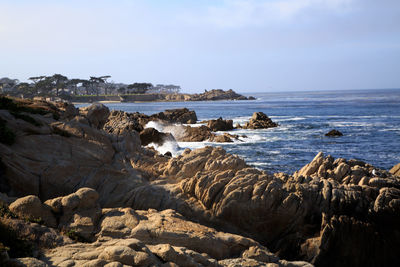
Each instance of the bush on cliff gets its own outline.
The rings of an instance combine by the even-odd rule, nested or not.
[[[27,106],[29,102],[24,102],[24,100],[23,100],[19,102],[12,99],[4,96],[0,96],[0,109],[8,110],[9,111],[17,118],[16,116],[23,115],[19,113],[24,112],[34,114],[44,115],[48,113],[52,113],[55,120],[59,120],[59,114],[53,111],[47,110],[41,107],[31,107]],[[31,120],[27,122],[32,122],[32,120]],[[24,121],[27,118],[25,117]]]
[[[6,225],[1,219],[4,218],[9,218],[14,219],[18,217],[9,210],[7,206],[0,204],[0,244],[3,246],[0,249],[6,250],[11,258],[27,257],[31,257],[33,255],[34,247],[33,243],[23,239],[19,238],[17,232]]]

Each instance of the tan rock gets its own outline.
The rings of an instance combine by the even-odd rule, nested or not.
[[[164,261],[172,262],[180,266],[196,267],[199,266],[217,266],[216,260],[211,261],[208,257],[182,247],[174,247],[168,244],[159,244],[161,245],[149,246],[150,250]]]
[[[400,178],[400,163],[392,167],[392,170],[391,168],[390,173],[396,176],[399,176]]]
[[[33,195],[31,195],[15,200],[9,207],[11,211],[17,214],[23,218],[28,218],[38,220],[42,220],[47,226],[52,227],[56,227],[57,225],[56,219],[51,212],[51,208],[46,205],[43,205],[38,197]]]
[[[267,115],[262,112],[254,112],[248,123],[247,123],[242,127],[240,128],[251,129],[261,129],[277,127],[279,125],[278,124],[272,121]]]
[[[86,115],[87,119],[88,119],[92,126],[99,129],[103,127],[107,120],[110,113],[109,109],[105,106],[102,104],[93,104],[88,107],[82,108],[80,110],[81,113]]]
[[[129,236],[133,228],[137,226],[139,222],[139,215],[135,211],[130,208],[119,208],[117,209],[103,209],[102,213],[102,217],[99,224],[101,229],[97,236],[105,237],[106,236],[114,238],[119,238]]]
[[[62,214],[59,219],[58,228],[66,232],[72,232],[88,240],[92,239],[96,231],[97,224],[101,214],[101,208],[97,201],[99,197],[98,193],[94,190],[90,188],[81,188],[76,192],[66,196],[46,201],[45,203],[52,208],[55,213]]]
[[[122,246],[110,246],[112,247],[107,247],[99,256],[100,259],[102,259],[110,261],[117,261],[123,263],[121,264],[133,265],[135,262],[135,257],[137,257],[137,252],[133,250],[128,247]]]

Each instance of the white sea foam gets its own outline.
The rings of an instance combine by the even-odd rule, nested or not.
[[[172,156],[174,156],[174,157],[180,154],[182,149],[180,147],[177,142],[173,141],[166,141],[160,146],[154,143],[151,143],[146,146],[149,147],[155,147],[153,148],[159,152],[159,153],[164,154],[167,152],[171,152]]]
[[[194,149],[202,148],[208,145],[209,145],[213,144],[209,142],[178,142],[179,147],[184,148],[189,148],[193,150]]]
[[[236,123],[243,124],[249,121],[251,117],[249,116],[242,116],[238,117],[234,117],[232,120],[233,121],[233,125],[234,125],[238,124]]]
[[[164,126],[162,123],[155,121],[149,121],[145,126],[144,128],[153,128],[160,132],[163,132]]]
[[[386,126],[386,124],[381,122],[354,122],[342,121],[339,121],[335,122],[330,122],[329,125],[331,127],[373,127],[375,126],[382,127]]]
[[[306,120],[306,117],[289,117],[291,118],[281,119],[274,119],[279,122],[284,121],[297,121]]]

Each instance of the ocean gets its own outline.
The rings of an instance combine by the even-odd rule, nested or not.
[[[157,113],[165,110],[185,107],[196,111],[199,121],[218,118],[231,119],[236,123],[244,124],[254,112],[264,112],[274,121],[279,123],[279,127],[275,128],[255,130],[242,129],[230,131],[229,133],[248,136],[232,143],[188,142],[178,142],[179,147],[168,144],[158,149],[163,152],[170,149],[175,155],[187,148],[193,149],[208,145],[221,146],[228,152],[244,158],[249,165],[270,172],[281,172],[292,173],[311,161],[319,151],[336,158],[341,157],[348,159],[355,158],[387,170],[400,161],[400,89],[383,89],[379,90],[362,90],[303,92],[257,93],[243,95],[252,95],[258,99],[253,101],[215,101],[193,102],[166,102],[105,104],[111,109],[150,114]],[[327,137],[323,135],[332,129],[336,129],[343,133],[343,137]]]

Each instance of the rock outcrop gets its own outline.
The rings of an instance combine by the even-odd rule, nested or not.
[[[148,102],[163,101],[161,102],[170,101],[203,101],[226,100],[255,100],[253,96],[248,97],[238,94],[231,89],[226,91],[219,89],[213,89],[200,94],[173,93],[156,93],[146,94],[126,95],[98,96],[81,96],[77,97],[73,96],[68,96],[72,102],[91,103],[102,101],[110,101],[133,102]]]
[[[232,89],[225,91],[221,89],[213,89],[200,94],[176,94],[166,95],[166,100],[173,101],[205,101],[226,100],[254,100],[253,96],[248,98],[233,91]]]
[[[38,266],[153,266],[162,266],[166,263],[182,266],[230,266],[234,263],[249,263],[264,266],[271,262],[279,266],[312,266],[305,262],[289,262],[281,260],[267,249],[252,239],[233,234],[226,233],[189,221],[175,211],[169,209],[159,212],[155,210],[134,210],[130,208],[113,208],[103,209],[99,214],[97,199],[97,192],[88,188],[83,188],[70,195],[49,200],[45,203],[53,208],[60,225],[69,227],[69,231],[63,230],[78,242],[58,235],[52,229],[34,224],[24,223],[20,220],[9,219],[5,223],[12,228],[30,228],[33,233],[25,237],[32,241],[36,239],[34,227],[43,229],[43,233],[47,231],[48,235],[41,237],[40,246],[42,251],[39,259],[27,258],[9,259],[5,256],[2,263],[10,266],[16,262]],[[81,223],[76,223],[78,219],[85,224],[85,235],[96,237],[93,243],[80,243],[79,239],[84,232],[79,231]],[[36,211],[30,212],[30,204],[22,199],[17,199],[20,208],[25,210],[24,215],[34,216]],[[86,219],[82,221],[82,214],[86,215]]]
[[[400,163],[396,165],[392,167],[392,168],[389,172],[395,176],[396,176],[400,177]]]
[[[168,133],[164,133],[160,132],[153,128],[147,128],[140,132],[140,136],[141,144],[144,146],[149,145],[147,144],[153,143],[158,145],[162,145],[164,142],[169,141],[175,142],[175,141],[174,137],[170,134]]]
[[[103,127],[106,131],[112,134],[118,134],[122,131],[134,131],[141,132],[146,124],[147,124],[149,120],[147,115],[136,113],[129,113],[121,111],[117,111],[113,110],[107,120],[107,121]]]
[[[400,245],[397,234],[393,234],[400,220],[398,213],[400,196],[400,181],[388,173],[356,160],[333,159],[320,154],[309,164],[293,176],[282,174],[271,175],[245,166],[244,162],[228,157],[221,150],[208,148],[198,151],[193,151],[170,161],[164,173],[179,180],[181,190],[188,196],[197,200],[199,206],[211,213],[211,217],[226,229],[236,229],[236,231],[244,231],[272,249],[282,256],[291,258],[298,253],[306,260],[321,266],[352,265],[374,265],[378,264],[391,265],[397,262],[395,256]],[[388,222],[385,218],[391,218],[389,232],[385,226]],[[351,248],[352,254],[346,254],[346,248]],[[385,254],[389,256],[384,259],[379,255]],[[340,251],[340,257],[332,251]],[[374,242],[366,242],[369,238]]]
[[[83,108],[82,108],[80,112],[86,117],[92,126],[98,129],[102,128],[106,122],[109,116],[110,112],[108,108],[102,104],[94,104],[87,107]]]
[[[171,123],[176,123],[193,124],[197,122],[197,116],[195,112],[194,111],[190,111],[186,108],[181,108],[183,109],[176,109],[166,110],[163,112],[151,115],[150,118],[152,120],[158,120],[165,121]]]
[[[228,131],[233,130],[233,121],[231,120],[223,120],[221,117],[216,120],[211,120],[207,121],[207,127],[209,127],[212,131],[216,132],[217,131]]]
[[[279,125],[278,124],[272,121],[267,115],[262,112],[254,112],[249,122],[248,122],[243,126],[239,128],[250,129],[261,129],[277,127]]]
[[[41,226],[12,218],[1,220],[14,229],[26,229],[20,233],[33,232],[32,240],[39,244],[49,244],[48,236],[55,244],[43,246],[41,262],[58,266],[105,266],[138,265],[233,266],[240,265],[261,266],[272,264],[283,266],[307,266],[303,260],[319,266],[399,266],[400,230],[400,178],[396,176],[398,168],[388,172],[358,160],[335,159],[320,153],[308,164],[293,174],[276,173],[272,174],[249,167],[244,160],[219,148],[207,147],[191,151],[187,149],[178,157],[166,157],[153,150],[142,147],[138,132],[134,130],[136,118],[125,113],[111,112],[106,121],[101,114],[89,119],[84,111],[75,116],[63,116],[66,111],[53,107],[52,112],[28,113],[35,121],[15,117],[9,108],[1,108],[0,115],[8,129],[15,134],[15,143],[0,143],[1,171],[1,188],[5,205],[14,197],[23,197],[14,201],[10,207],[18,216],[43,222]],[[60,238],[60,232],[68,234],[72,239]],[[31,259],[16,259],[27,262]],[[70,239],[89,242],[81,243]]]
[[[325,136],[332,137],[344,136],[343,135],[343,134],[339,131],[335,129],[332,130],[325,134]]]
[[[206,141],[213,137],[214,135],[209,127],[203,125],[199,127],[184,126],[182,134],[175,136],[176,139],[181,142],[197,142]]]
[[[226,133],[219,135],[215,134],[209,127],[202,125],[198,127],[187,126],[183,126],[179,131],[175,131],[174,136],[175,137],[177,141],[184,142],[203,142],[203,141],[223,143],[226,142],[233,142],[232,138],[233,139],[237,139],[240,137],[239,136]]]

